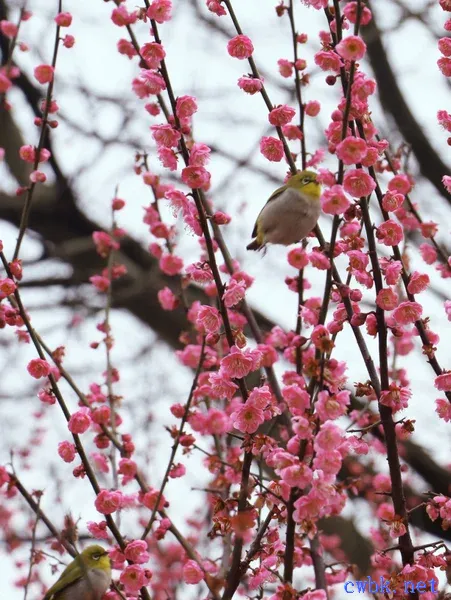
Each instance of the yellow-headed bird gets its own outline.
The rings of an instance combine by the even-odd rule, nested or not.
[[[66,568],[57,581],[47,592],[42,600],[100,600],[103,595],[109,587],[111,580],[111,563],[107,552],[101,545],[90,545],[81,552]]]
[[[252,235],[255,239],[247,246],[247,250],[261,250],[267,243],[287,245],[301,241],[314,229],[319,218],[321,207],[320,203],[321,187],[317,180],[317,175],[313,171],[304,170],[288,178],[287,183],[273,192],[257,218]]]

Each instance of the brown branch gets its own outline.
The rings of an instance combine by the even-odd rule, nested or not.
[[[55,73],[48,85],[46,94],[38,145],[34,147],[35,157],[33,167],[33,171],[37,171],[40,161],[40,154],[45,145],[45,141],[49,130],[48,118],[53,92]],[[38,184],[35,182],[30,182],[27,191],[24,207],[23,207],[16,246],[14,252],[13,260],[17,259],[19,255],[20,249],[26,230],[31,209],[34,192]],[[59,36],[61,27],[57,24],[56,28],[54,45],[51,65],[55,70],[60,42]],[[62,12],[62,0],[58,1],[58,13]]]
[[[271,521],[274,517],[275,511],[275,507],[273,507],[268,513],[264,521],[261,525],[248,551],[247,551],[245,559],[241,562],[240,567],[240,571],[243,576],[245,574],[250,564],[256,555],[259,551],[261,547],[261,542],[269,526]]]
[[[327,583],[325,569],[325,564],[319,539],[318,533],[316,533],[314,537],[310,541],[310,553],[312,560],[315,576],[315,581],[317,589],[323,589],[326,593],[326,597],[328,597],[327,588]]]
[[[34,500],[31,494],[29,494],[27,490],[18,478],[15,473],[10,473],[11,481],[16,488],[20,493],[34,513],[46,526],[51,533],[62,545],[71,556],[74,557],[78,554],[75,549],[65,538],[61,537],[60,533],[40,507],[39,503]]]
[[[27,578],[24,588],[24,600],[27,600],[28,591],[31,580],[34,560],[35,556],[36,536],[37,527],[39,522],[39,512],[35,516],[34,522],[32,530],[31,545],[30,551],[29,568]],[[40,504],[41,496],[39,496],[37,504],[39,510]]]
[[[395,513],[402,519],[407,531],[399,539],[403,565],[414,564],[414,553],[412,541],[410,536],[408,518],[404,493],[395,427],[391,408],[379,403],[379,411],[384,432],[391,483],[391,494]],[[362,198],[360,204],[368,242],[370,260],[372,265],[376,296],[383,288],[383,283],[381,270],[378,258],[373,225],[370,218],[367,198]],[[382,390],[389,390],[389,384],[387,333],[387,328],[383,309],[377,305],[376,310],[377,327],[378,331],[379,363]]]

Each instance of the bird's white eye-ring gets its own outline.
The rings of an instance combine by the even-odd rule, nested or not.
[[[302,180],[303,185],[304,184],[306,184],[310,183],[310,178],[306,177],[305,176]]]
[[[96,553],[97,554],[93,554],[92,557],[93,560],[98,561],[100,558],[100,554]]]

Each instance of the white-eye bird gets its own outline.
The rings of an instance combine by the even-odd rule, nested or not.
[[[252,234],[255,239],[247,246],[247,250],[259,250],[265,247],[267,243],[286,245],[298,242],[305,238],[315,227],[321,211],[320,197],[321,193],[321,187],[317,180],[317,176],[315,172],[308,170],[304,170],[290,177],[284,185],[273,192],[258,216]]]
[[[101,545],[90,545],[81,552],[65,569],[58,580],[46,593],[43,600],[100,600],[109,587],[111,582],[111,566],[110,559],[106,550]]]

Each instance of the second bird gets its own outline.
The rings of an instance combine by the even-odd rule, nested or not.
[[[100,600],[103,595],[109,587],[111,580],[111,566],[109,557],[107,552],[102,546],[96,545],[91,545],[86,548],[78,555],[74,559],[65,569],[58,580],[47,592],[42,600]]]

